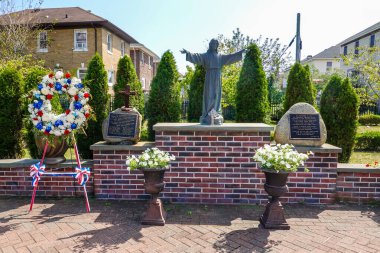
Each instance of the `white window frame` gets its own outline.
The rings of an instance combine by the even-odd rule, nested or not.
[[[151,57],[152,56],[148,55],[148,68],[151,69]]]
[[[143,90],[144,89],[146,89],[146,82],[145,78],[141,78],[141,82]]]
[[[48,52],[48,46],[47,31],[40,31],[42,32],[38,33],[37,40],[37,52]],[[41,48],[41,34],[44,34],[42,33],[46,34],[46,48]]]
[[[88,38],[87,29],[74,29],[74,51],[80,51],[78,52],[84,51],[88,51]],[[84,33],[86,38],[85,43],[80,43],[83,44],[85,45],[82,47],[77,47],[77,33]]]
[[[121,53],[121,57],[125,56],[125,43],[122,39],[121,44],[121,48],[120,49]]]
[[[112,86],[114,85],[115,77],[115,71],[113,70],[108,70],[107,74],[108,86]],[[110,80],[111,76],[112,78],[111,83]],[[112,74],[112,75],[109,74],[113,73]]]
[[[141,52],[141,61],[143,65],[145,64],[144,57],[144,52]]]
[[[77,71],[77,78],[81,79],[82,82],[84,80],[84,76],[82,79],[81,76],[80,71],[85,71],[84,75],[86,75],[87,71],[87,68],[78,68]]]
[[[112,54],[113,44],[113,37],[111,33],[107,33],[106,41],[107,43],[107,52],[111,54]]]

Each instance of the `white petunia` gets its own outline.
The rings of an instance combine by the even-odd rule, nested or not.
[[[64,73],[61,71],[57,71],[55,75],[56,80],[57,79],[61,79],[63,77]]]

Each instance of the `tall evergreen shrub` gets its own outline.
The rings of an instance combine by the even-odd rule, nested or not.
[[[159,122],[179,122],[181,110],[180,99],[180,92],[178,82],[177,83],[179,75],[176,67],[176,63],[173,54],[168,50],[163,55],[157,69],[157,73],[152,82],[146,110],[146,117],[148,121],[148,136],[150,140],[154,140],[155,136],[155,133],[152,126]]]
[[[25,130],[24,139],[26,147],[29,151],[31,157],[36,159],[40,158],[41,154],[39,152],[35,142],[35,137],[34,126],[30,120],[29,116],[29,112],[27,111],[27,107],[30,102],[28,98],[28,100],[24,101],[24,106],[23,110],[24,118],[24,126]],[[39,66],[35,66],[30,68],[26,74],[25,78],[24,87],[24,94],[29,94],[32,90],[37,88],[37,84],[42,81],[42,77],[48,73],[47,69]],[[55,95],[54,98],[59,96]]]
[[[284,103],[283,108],[285,113],[289,108],[295,104],[300,102],[304,102],[308,103],[316,108],[316,102],[314,89],[312,85],[311,78],[310,70],[308,66],[304,67],[299,63],[295,63],[292,67],[289,74],[287,81],[287,85]]]
[[[338,76],[332,76],[323,92],[321,99],[321,115],[325,123],[327,130],[327,142],[342,148],[342,152],[339,156],[339,162],[348,162],[351,155],[355,140],[356,130],[357,132],[358,117],[359,99],[348,78],[343,80]]]
[[[115,95],[113,105],[113,109],[121,108],[124,104],[125,100],[125,96],[119,93],[119,91],[124,91],[127,84],[130,85],[131,91],[135,91],[137,94],[130,97],[130,105],[136,108],[140,113],[140,114],[144,114],[144,96],[142,86],[138,79],[135,69],[130,57],[127,55],[119,59],[117,72],[116,79],[117,83],[114,87]]]
[[[205,78],[205,69],[204,67],[200,65],[196,65],[194,73],[190,83],[190,86],[188,94],[189,94],[189,102],[188,113],[187,117],[189,122],[199,122],[201,114],[202,114],[202,109],[203,93]]]
[[[1,70],[0,77],[0,159],[6,159],[19,158],[22,154],[22,136],[21,132],[22,128],[22,101],[21,99],[22,95],[23,79],[21,73],[15,68],[10,66],[6,66]]]
[[[267,122],[269,118],[268,86],[267,81],[260,56],[261,52],[256,44],[251,44],[248,48],[243,64],[239,79],[237,83],[236,100],[236,122]]]
[[[103,140],[102,133],[102,123],[108,115],[109,109],[109,101],[108,86],[107,73],[104,67],[103,61],[100,55],[97,52],[90,61],[88,66],[88,70],[85,79],[84,84],[91,89],[90,90],[92,96],[89,103],[93,110],[93,118],[88,119],[88,126],[86,130],[85,129],[86,134],[78,134],[77,142],[78,144],[79,152],[83,158],[87,159],[92,158],[92,153],[90,149],[90,146],[95,143]]]

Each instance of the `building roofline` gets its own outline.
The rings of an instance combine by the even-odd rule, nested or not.
[[[160,57],[151,50],[144,45],[140,43],[134,43],[130,44],[130,49],[140,49],[148,54],[152,55],[153,57],[153,62],[158,62],[160,61]]]
[[[365,29],[346,39],[339,43],[340,47],[346,46],[348,44],[355,41],[363,38],[369,35],[377,32],[380,31],[380,22],[377,23]]]

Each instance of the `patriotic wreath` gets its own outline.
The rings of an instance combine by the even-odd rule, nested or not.
[[[68,135],[74,131],[79,129],[84,126],[86,120],[90,117],[91,107],[87,104],[89,100],[90,96],[89,90],[82,84],[80,79],[73,77],[72,79],[69,73],[64,74],[61,70],[54,74],[50,74],[43,77],[41,83],[38,84],[37,89],[33,90],[33,102],[27,107],[30,114],[30,118],[36,129],[46,135],[63,136]],[[70,101],[69,109],[57,116],[52,110],[51,100],[53,96],[66,93],[70,96]]]

